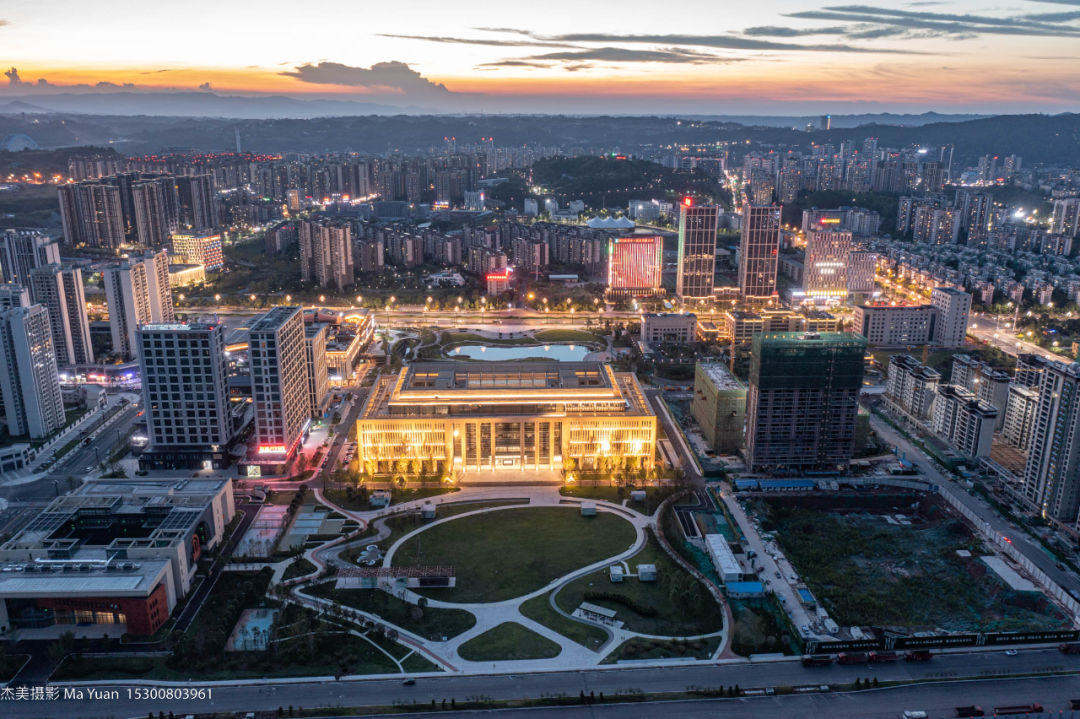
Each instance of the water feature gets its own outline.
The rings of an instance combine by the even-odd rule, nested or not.
[[[501,361],[527,359],[546,359],[571,362],[583,360],[587,354],[593,351],[589,346],[577,344],[551,344],[532,346],[497,346],[477,344],[465,344],[454,348],[447,353],[452,358],[456,358],[489,361]]]

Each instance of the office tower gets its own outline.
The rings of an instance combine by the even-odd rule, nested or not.
[[[634,236],[612,238],[608,244],[608,292],[612,294],[643,295],[658,294],[661,290],[661,276],[663,240],[662,236]]]
[[[60,261],[59,246],[55,240],[35,230],[15,229],[6,229],[0,235],[0,276],[4,282],[17,283],[29,288],[29,273],[35,268]]]
[[[179,207],[179,219],[181,224],[192,230],[206,230],[217,226],[213,174],[201,174],[200,175],[180,176],[175,178]]]
[[[313,323],[305,326],[305,345],[307,372],[307,397],[310,416],[314,418],[321,417],[326,408],[329,395],[329,374],[326,349],[329,332],[329,325],[322,323]]]
[[[678,241],[678,259],[676,293],[681,300],[711,298],[714,280],[717,232],[720,208],[714,205],[693,206],[692,198],[687,197],[682,201],[680,217]]]
[[[309,282],[314,282],[320,287],[330,287],[341,290],[353,285],[355,278],[351,233],[349,225],[333,225],[321,222],[304,220],[298,223],[301,269],[301,280]]]
[[[202,265],[208,271],[218,271],[224,267],[223,245],[221,234],[201,233],[178,233],[171,236],[172,254],[180,258],[180,263],[185,264]]]
[[[124,218],[122,210],[120,189],[116,186],[103,181],[94,181],[61,186],[58,189],[61,219],[66,242],[70,245],[115,249],[123,245],[126,239]]]
[[[1052,217],[1051,228],[1052,234],[1065,235],[1071,237],[1077,237],[1080,233],[1080,198],[1075,197],[1055,200]]]
[[[113,351],[124,357],[133,357],[136,349],[135,332],[140,325],[152,323],[172,323],[175,318],[169,285],[167,252],[148,253],[141,258],[133,258],[108,268],[103,271],[112,338]]]
[[[820,123],[820,129],[826,131],[831,130],[831,115],[826,114],[821,116]]]
[[[51,334],[48,312],[43,305],[35,304],[28,307],[16,307],[0,310],[0,398],[9,436],[28,436],[33,439],[46,437],[64,426],[65,416]]]
[[[849,462],[854,451],[858,395],[862,385],[864,357],[867,345],[865,338],[851,333],[762,333],[753,337],[747,412],[746,455],[748,467],[753,471],[776,468],[836,468]]]
[[[300,442],[310,416],[304,327],[302,309],[298,306],[280,306],[271,310],[256,320],[249,329],[249,349],[255,417],[257,458],[271,463],[283,463],[293,456]]]
[[[937,287],[932,290],[931,297],[931,305],[937,309],[938,313],[934,329],[933,341],[941,347],[950,348],[960,347],[964,344],[970,311],[972,298],[971,294],[951,287]]]
[[[739,282],[740,294],[744,300],[761,302],[771,300],[776,292],[777,266],[781,235],[780,229],[781,207],[776,205],[764,206],[743,203],[741,237],[739,251]]]
[[[991,448],[994,430],[999,414],[998,409],[976,398],[973,393],[962,387],[950,384],[938,386],[931,421],[931,429],[967,459],[976,460],[989,457]]]
[[[224,326],[219,324],[143,324],[135,333],[149,443],[148,452],[155,455],[150,463],[155,467],[201,467],[205,460],[220,460],[224,455],[223,449],[234,437],[234,425],[230,413],[224,342]]]
[[[29,307],[32,303],[30,297],[29,290],[21,285],[14,283],[2,283],[0,286],[0,309],[15,307]]]
[[[804,289],[808,298],[844,300],[848,292],[848,269],[849,259],[852,249],[852,232],[812,231],[807,234],[805,261]]]
[[[37,302],[45,306],[49,314],[56,363],[60,367],[94,363],[81,268],[54,264],[33,269],[30,275],[31,286]]]
[[[166,200],[164,183],[157,180],[147,180],[134,183],[131,188],[134,219],[134,236],[137,243],[145,247],[158,249],[167,245],[170,232],[175,229],[175,224],[170,222],[168,205]]]
[[[1059,362],[1048,362],[1039,376],[1039,405],[1036,414],[1023,479],[1022,490],[1025,497],[1040,510],[1044,518],[1051,518],[1071,525],[1076,522],[1080,503],[1080,364],[1066,364]]]

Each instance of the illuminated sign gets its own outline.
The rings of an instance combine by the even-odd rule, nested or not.
[[[287,451],[284,445],[262,445],[258,447],[258,452],[260,455],[265,454],[283,454]]]
[[[684,206],[688,207],[692,207],[693,205],[693,198],[688,196],[683,198],[683,202]]]
[[[501,273],[490,273],[486,275],[486,280],[508,280],[512,271],[511,268],[507,268]]]
[[[837,225],[841,223],[841,218],[822,218],[819,220],[819,224],[826,225]]]

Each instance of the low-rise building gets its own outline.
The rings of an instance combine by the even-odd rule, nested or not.
[[[854,313],[854,331],[858,332],[866,338],[871,346],[886,347],[900,347],[934,343],[938,311],[933,305],[901,305],[882,303],[875,303],[856,306]]]
[[[650,344],[690,344],[696,339],[696,330],[697,316],[692,313],[642,313],[641,318],[641,341]]]
[[[690,409],[698,423],[704,438],[713,450],[722,454],[735,454],[741,447],[745,429],[745,417],[747,389],[722,363],[697,363],[695,371],[694,394]]]
[[[231,479],[183,479],[179,480],[92,481],[50,503],[33,521],[0,546],[0,631],[70,625],[79,633],[151,635],[165,623],[176,605],[190,590],[200,556],[223,541],[225,527],[235,513]]]

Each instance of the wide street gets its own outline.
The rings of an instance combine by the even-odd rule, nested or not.
[[[1012,315],[997,317],[984,313],[969,320],[968,335],[993,346],[1010,355],[1015,356],[1022,353],[1039,355],[1052,360],[1069,361],[1067,357],[1052,352],[1026,340],[1018,338],[1012,327]]]
[[[680,666],[599,669],[570,672],[462,676],[450,674],[418,677],[415,686],[404,686],[399,678],[313,681],[284,680],[242,684],[233,680],[213,687],[213,700],[146,701],[126,698],[128,688],[137,684],[119,682],[95,685],[95,689],[118,688],[121,699],[106,702],[74,699],[49,702],[7,702],[2,714],[9,719],[87,719],[100,716],[135,717],[163,711],[177,713],[275,710],[279,707],[377,706],[414,702],[423,705],[480,696],[497,700],[602,693],[607,697],[634,692],[681,692],[693,687],[710,688],[737,685],[744,689],[783,685],[803,686],[854,682],[856,678],[906,681],[923,679],[937,681],[970,677],[987,678],[1008,674],[1069,671],[1080,673],[1080,655],[1062,655],[1054,649],[1027,649],[1012,658],[997,650],[960,654],[942,654],[925,663],[898,662],[890,664],[805,668],[797,661]],[[1008,682],[998,677],[991,685],[946,684],[907,690],[906,701],[932,696],[941,708],[967,703],[1013,702],[1028,699],[1063,709],[1067,698],[1080,695],[1080,679],[1074,676],[1045,680],[1046,691],[1033,691],[1034,683]],[[882,691],[863,694],[815,698],[809,706],[826,703],[828,713],[805,715],[859,717],[896,716],[898,705]],[[799,716],[805,697],[762,699],[762,716]],[[752,703],[726,702],[709,703],[708,716],[725,707],[740,705],[743,717]],[[669,716],[666,709],[658,712],[659,705],[641,705],[634,716]],[[168,684],[149,681],[136,686],[160,688]],[[706,716],[706,712],[681,714],[681,716]],[[891,708],[892,714],[877,713]]]

